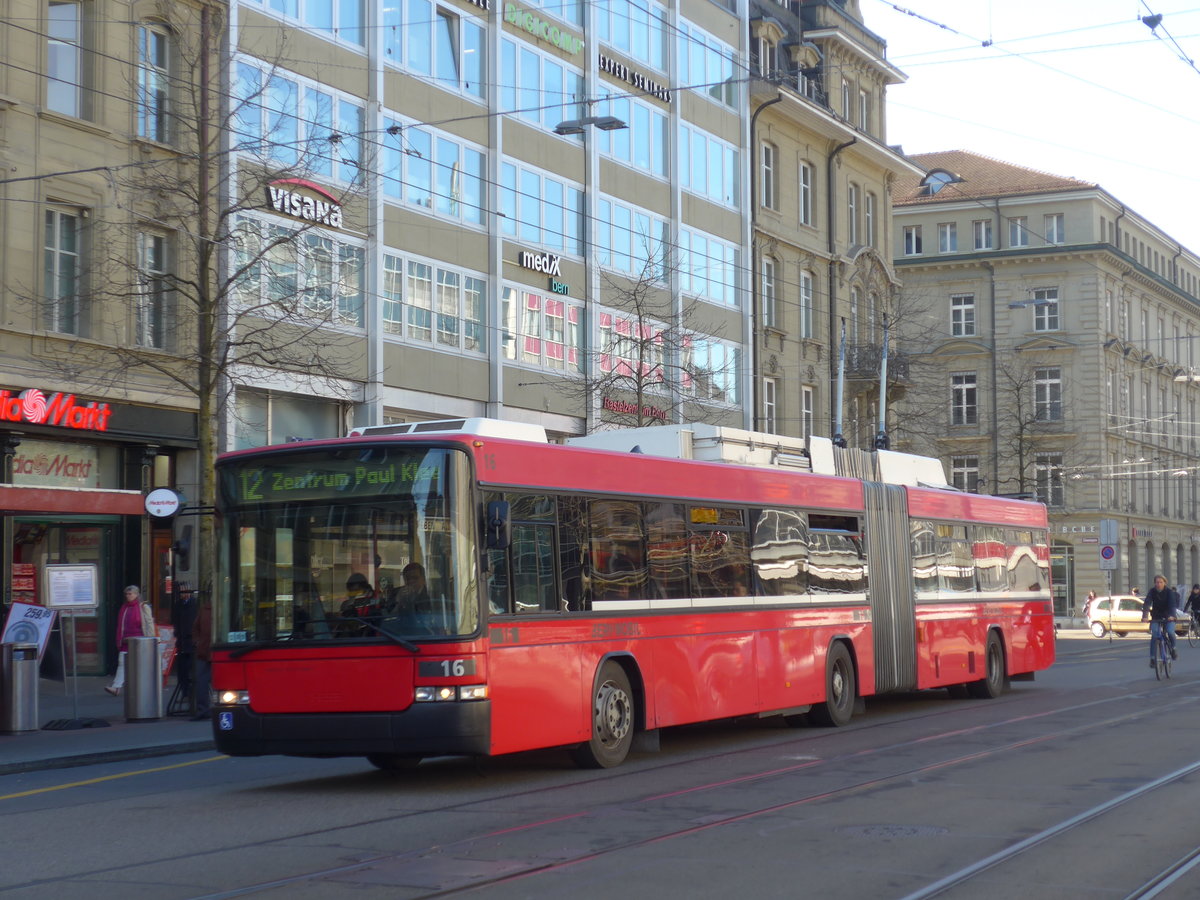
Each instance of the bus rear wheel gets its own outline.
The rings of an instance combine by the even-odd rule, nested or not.
[[[635,707],[630,682],[623,668],[616,663],[610,661],[603,664],[596,680],[592,706],[592,737],[572,752],[576,764],[584,768],[610,768],[621,764],[627,756],[632,743],[635,727]]]
[[[827,659],[826,701],[813,707],[810,716],[816,724],[831,727],[839,727],[848,723],[853,715],[856,693],[855,676],[851,657],[844,644],[839,642],[831,646]]]
[[[968,684],[967,688],[972,697],[979,699],[993,699],[999,697],[1003,691],[1005,684],[1005,676],[1004,655],[1000,640],[993,632],[988,636],[985,649],[985,677],[978,681]]]
[[[415,769],[421,761],[421,757],[403,756],[399,754],[385,753],[376,753],[366,755],[367,761],[373,766],[381,770],[397,772]]]

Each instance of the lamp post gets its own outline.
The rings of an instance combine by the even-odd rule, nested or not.
[[[594,362],[591,343],[593,335],[591,326],[595,279],[590,237],[593,214],[592,191],[596,168],[593,158],[595,148],[585,139],[589,127],[605,131],[612,131],[627,128],[627,123],[613,115],[589,116],[561,121],[554,129],[555,133],[563,136],[584,135],[584,177],[583,230],[585,277],[587,288],[583,311],[583,333],[587,348],[584,357],[585,411],[585,434],[592,431],[594,406],[592,393]]]

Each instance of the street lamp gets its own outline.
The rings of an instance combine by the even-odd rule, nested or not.
[[[562,121],[554,129],[555,133],[561,135],[583,134],[589,125],[601,130],[609,131],[627,128],[627,123],[614,116],[588,116],[580,118]]]

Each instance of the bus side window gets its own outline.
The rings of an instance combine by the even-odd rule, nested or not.
[[[511,609],[509,594],[509,571],[507,555],[507,550],[501,549],[488,550],[488,570],[487,588],[491,614],[500,615],[509,613]]]
[[[564,611],[576,612],[589,610],[591,606],[588,581],[585,571],[585,550],[588,545],[587,538],[585,501],[581,498],[559,497],[558,502],[559,527],[558,532],[560,573],[562,581],[562,593],[561,600]]]
[[[556,589],[554,547],[554,530],[552,524],[513,524],[511,549],[512,569],[512,584],[516,613],[523,614],[557,610],[559,606]]]

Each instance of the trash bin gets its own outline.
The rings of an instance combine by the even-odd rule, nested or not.
[[[147,721],[161,718],[163,714],[163,697],[159,642],[156,637],[132,637],[127,639],[125,699],[125,715],[128,722]]]
[[[7,734],[13,734],[38,730],[38,686],[39,672],[38,649],[37,644],[15,643],[0,644],[0,686],[2,686],[0,732]]]

